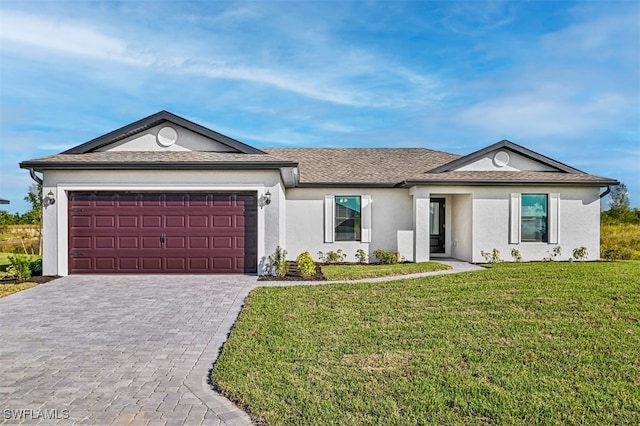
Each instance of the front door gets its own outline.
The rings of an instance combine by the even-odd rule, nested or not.
[[[445,253],[445,198],[431,198],[430,203],[430,253]]]

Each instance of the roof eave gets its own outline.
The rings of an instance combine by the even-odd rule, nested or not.
[[[288,167],[297,167],[297,163],[289,162],[206,162],[199,161],[189,162],[95,162],[89,163],[67,162],[48,162],[26,161],[20,163],[20,167],[24,169],[34,169],[38,171],[49,170],[161,170],[172,169],[195,170],[247,170],[276,169]]]
[[[267,154],[263,151],[259,150],[244,143],[219,133],[193,122],[164,110],[125,126],[63,152],[60,154],[81,154],[93,151],[110,144],[117,142],[135,134],[155,126],[163,122],[170,122],[185,128],[201,135],[215,140],[246,154]]]
[[[457,186],[461,185],[470,186],[520,186],[524,185],[565,186],[599,187],[606,186],[613,186],[621,184],[616,180],[602,179],[604,180],[580,181],[555,181],[533,180],[529,181],[519,180],[485,180],[481,181],[473,180],[409,180],[401,182],[398,186],[405,187],[410,187],[420,185]]]
[[[559,170],[568,173],[585,173],[579,170],[531,150],[515,143],[505,139],[482,149],[461,157],[448,163],[442,165],[429,171],[429,173],[440,173],[455,170],[480,158],[492,151],[503,148],[511,150],[529,159],[546,164]]]
[[[303,188],[370,188],[393,188],[398,186],[398,183],[386,182],[300,182],[296,187]]]

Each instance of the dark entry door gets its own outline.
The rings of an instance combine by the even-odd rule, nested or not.
[[[430,201],[430,253],[445,253],[445,198],[432,198]]]
[[[69,273],[255,273],[257,269],[257,198],[255,193],[141,193],[77,192],[69,195]]]

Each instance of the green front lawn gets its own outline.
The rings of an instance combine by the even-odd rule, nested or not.
[[[213,371],[213,379],[223,393],[249,410],[255,417],[273,425],[366,424],[640,424],[640,262],[596,263],[559,263],[498,264],[485,271],[382,283],[260,288],[252,292]]]
[[[356,264],[346,265],[326,265],[322,266],[323,273],[328,280],[354,280],[368,278],[402,275],[417,273],[451,269],[450,266],[435,262],[423,262],[421,263],[405,263],[392,265],[372,264],[364,264],[360,265]]]

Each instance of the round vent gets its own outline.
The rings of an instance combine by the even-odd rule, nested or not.
[[[157,138],[158,143],[162,146],[167,147],[171,146],[178,140],[178,136],[177,131],[173,128],[169,126],[165,126],[158,131]]]
[[[510,157],[508,153],[504,151],[500,151],[495,154],[493,159],[494,163],[497,167],[502,167],[507,166],[510,160]]]

